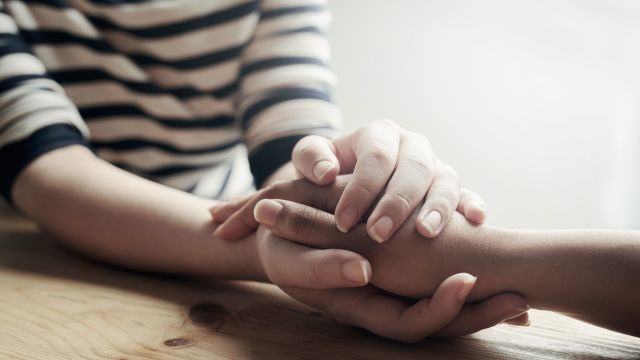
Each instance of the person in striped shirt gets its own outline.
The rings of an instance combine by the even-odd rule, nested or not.
[[[324,33],[330,18],[323,0],[4,0],[0,2],[0,190],[5,199],[67,245],[97,258],[130,268],[241,279],[268,280],[254,232],[242,233],[243,241],[222,241],[246,230],[241,227],[213,223],[210,210],[225,201],[280,181],[302,176],[317,184],[330,184],[339,173],[353,173],[352,181],[341,197],[335,216],[341,230],[349,231],[382,194],[367,222],[370,236],[380,242],[390,238],[426,196],[416,228],[426,237],[437,237],[457,209],[471,221],[483,222],[484,211],[478,196],[461,188],[455,172],[434,156],[425,137],[402,129],[390,121],[378,121],[337,137],[341,115],[330,99],[335,79],[329,68],[329,47]],[[318,272],[316,280],[302,277],[292,284],[301,288],[363,286],[369,282],[369,264],[357,253],[324,253],[323,257],[295,257],[285,251],[267,258],[274,265],[300,275],[322,267],[323,262],[340,263],[340,272]],[[483,322],[470,323],[460,331],[468,332],[499,322],[523,306],[521,297],[487,314]],[[463,293],[469,289],[468,278],[442,285]],[[453,317],[458,310],[443,305]],[[455,302],[462,307],[463,297]]]

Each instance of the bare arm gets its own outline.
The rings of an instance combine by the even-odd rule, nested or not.
[[[250,235],[245,241],[233,242],[219,241],[212,236],[216,226],[212,224],[209,208],[214,202],[148,181],[123,171],[97,158],[86,148],[79,146],[70,146],[50,152],[35,160],[20,174],[13,188],[13,195],[16,206],[34,220],[46,231],[52,234],[69,246],[98,259],[125,266],[138,269],[188,274],[201,274],[244,279],[265,279],[255,252],[255,235]]]
[[[413,221],[408,221],[387,243],[379,244],[368,237],[365,225],[361,224],[345,235],[335,229],[334,217],[330,214],[291,202],[278,200],[284,210],[279,212],[273,225],[268,224],[264,206],[257,205],[256,214],[261,223],[280,236],[315,247],[340,247],[360,253],[370,260],[372,268],[372,283],[388,291],[409,297],[420,298],[431,295],[442,281],[452,274],[466,272],[477,276],[478,280],[468,299],[479,300],[498,293],[513,292],[524,295],[533,307],[556,311],[611,329],[640,336],[640,288],[636,285],[640,270],[640,231],[573,230],[551,231],[509,230],[470,225],[461,215],[454,214],[452,221],[439,237],[431,240],[424,239],[413,227]],[[337,198],[335,189],[344,186],[339,184],[326,190],[324,196],[331,199]],[[326,211],[332,211],[336,201],[329,200],[324,203]]]

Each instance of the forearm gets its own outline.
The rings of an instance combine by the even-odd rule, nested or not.
[[[532,307],[560,312],[602,326],[640,336],[640,288],[637,283],[640,272],[640,231],[565,230],[553,231],[509,230],[499,231],[507,248],[503,264],[496,264],[500,269],[500,274],[496,276],[496,283],[500,288],[516,292],[525,296]]]
[[[478,280],[468,299],[479,300],[501,292],[514,292],[524,295],[533,307],[561,312],[589,322],[620,331],[640,335],[640,291],[637,282],[640,271],[640,231],[561,230],[557,231],[508,230],[470,225],[457,213],[440,237],[433,239],[425,239],[408,232],[379,246],[370,240],[356,246],[355,251],[360,252],[371,261],[373,270],[373,283],[394,293],[417,298],[431,295],[437,286],[447,277],[455,273],[466,272],[477,276]]]
[[[46,231],[57,237],[66,244],[90,256],[119,265],[146,270],[188,274],[212,275],[217,277],[261,280],[265,279],[255,251],[255,240],[253,235],[241,241],[231,242],[217,240],[212,235],[215,228],[208,210],[213,201],[201,198],[154,183],[125,172],[98,159],[85,148],[74,146],[57,150],[40,157],[27,167],[18,178],[13,190],[14,199],[17,207],[34,220]]]

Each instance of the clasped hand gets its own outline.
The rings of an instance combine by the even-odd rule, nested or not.
[[[302,139],[294,149],[292,162],[299,174],[307,179],[274,183],[253,195],[212,209],[213,218],[221,223],[216,232],[217,237],[236,241],[257,230],[257,251],[268,279],[297,300],[327,312],[343,323],[364,328],[379,335],[407,342],[414,342],[429,336],[453,336],[469,334],[504,321],[519,325],[527,322],[526,299],[514,294],[496,294],[476,303],[464,304],[476,281],[471,274],[461,273],[443,278],[416,273],[409,265],[417,260],[409,248],[396,246],[403,243],[410,244],[409,237],[424,242],[441,234],[457,210],[472,222],[481,223],[485,217],[482,200],[472,192],[461,188],[455,171],[442,163],[434,156],[425,136],[405,131],[390,121],[380,121],[363,126],[353,132],[332,140],[311,136]],[[375,259],[367,259],[375,253]]]

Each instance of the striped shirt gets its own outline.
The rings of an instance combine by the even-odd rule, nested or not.
[[[323,0],[3,0],[0,6],[0,191],[11,202],[11,188],[20,171],[38,156],[61,147],[78,144],[91,148],[99,157],[133,173],[164,184],[208,197],[227,198],[250,190],[253,178],[258,186],[274,171],[289,160],[293,146],[301,137],[311,134],[331,136],[340,123],[339,110],[330,102],[334,77],[328,68],[330,53],[325,31],[331,17]]]

